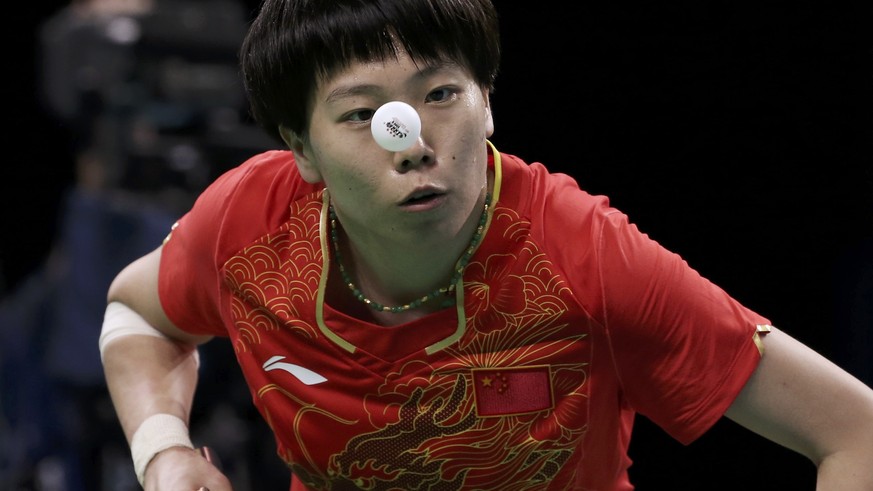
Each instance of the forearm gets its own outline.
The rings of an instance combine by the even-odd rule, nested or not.
[[[122,303],[114,301],[109,304],[99,344],[107,383],[117,415],[131,448],[131,454],[138,481],[146,490],[171,489],[195,489],[191,483],[213,483],[211,489],[229,489],[226,478],[194,451],[188,428],[188,422],[197,382],[198,360],[195,341],[174,339],[155,329],[140,315]]]
[[[140,335],[133,335],[118,339],[106,347],[104,354],[104,370],[109,391],[118,417],[129,443],[134,433],[143,421],[150,416],[161,413],[174,415],[187,423],[197,382],[197,364],[194,346],[179,343],[169,339]]]
[[[161,249],[156,250],[137,260],[121,271],[112,284],[108,293],[106,314],[99,342],[106,380],[118,416],[128,441],[142,422],[149,416],[162,413],[174,415],[187,423],[197,381],[196,344],[209,338],[192,336],[176,328],[163,312],[158,295],[158,277]]]

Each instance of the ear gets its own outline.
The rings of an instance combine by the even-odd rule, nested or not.
[[[320,172],[310,157],[312,152],[304,139],[296,133],[285,127],[280,125],[279,128],[279,133],[282,139],[294,155],[295,161],[302,178],[307,182],[312,184],[320,182],[323,180]]]
[[[490,138],[494,132],[494,123],[490,103],[489,91],[487,89],[483,89],[483,98],[485,107],[486,115],[486,138]]]

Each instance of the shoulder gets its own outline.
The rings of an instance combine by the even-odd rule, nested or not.
[[[278,150],[270,150],[251,157],[238,166],[229,170],[217,178],[207,189],[204,194],[218,192],[245,192],[254,189],[262,190],[279,189],[290,185],[292,190],[298,183],[302,183],[293,155],[290,151]]]
[[[200,196],[192,211],[218,213],[224,216],[262,216],[271,209],[284,209],[287,204],[296,199],[317,190],[320,186],[306,183],[299,174],[293,155],[290,151],[272,150],[254,156],[220,176]]]
[[[592,232],[601,227],[613,216],[618,217],[623,216],[620,212],[612,207],[607,196],[593,194],[581,188],[577,180],[566,173],[551,171],[545,164],[538,162],[528,163],[514,155],[501,153],[501,188],[499,200],[502,205],[515,209],[523,216],[533,219],[535,228],[538,224],[547,229],[561,230],[565,233],[575,230],[585,230]]]
[[[203,247],[218,248],[216,257],[220,257],[243,246],[256,238],[273,231],[288,219],[289,209],[293,202],[318,190],[320,186],[306,183],[299,174],[291,152],[275,150],[255,155],[236,167],[222,174],[199,196],[191,210],[182,217],[173,232],[173,236],[184,235],[190,243]]]

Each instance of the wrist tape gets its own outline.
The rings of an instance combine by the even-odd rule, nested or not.
[[[160,413],[151,416],[144,420],[137,429],[131,439],[130,448],[136,476],[140,485],[144,486],[145,470],[153,458],[160,452],[169,448],[176,447],[194,448],[187,425],[182,419],[170,414]]]

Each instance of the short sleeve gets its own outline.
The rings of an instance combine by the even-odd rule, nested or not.
[[[689,443],[709,429],[726,411],[755,369],[760,359],[756,336],[758,326],[770,324],[768,320],[747,308],[689,266],[680,256],[667,250],[638,230],[621,212],[611,211],[603,222],[598,247],[604,320],[623,394],[635,411],[649,418],[682,443]]]

